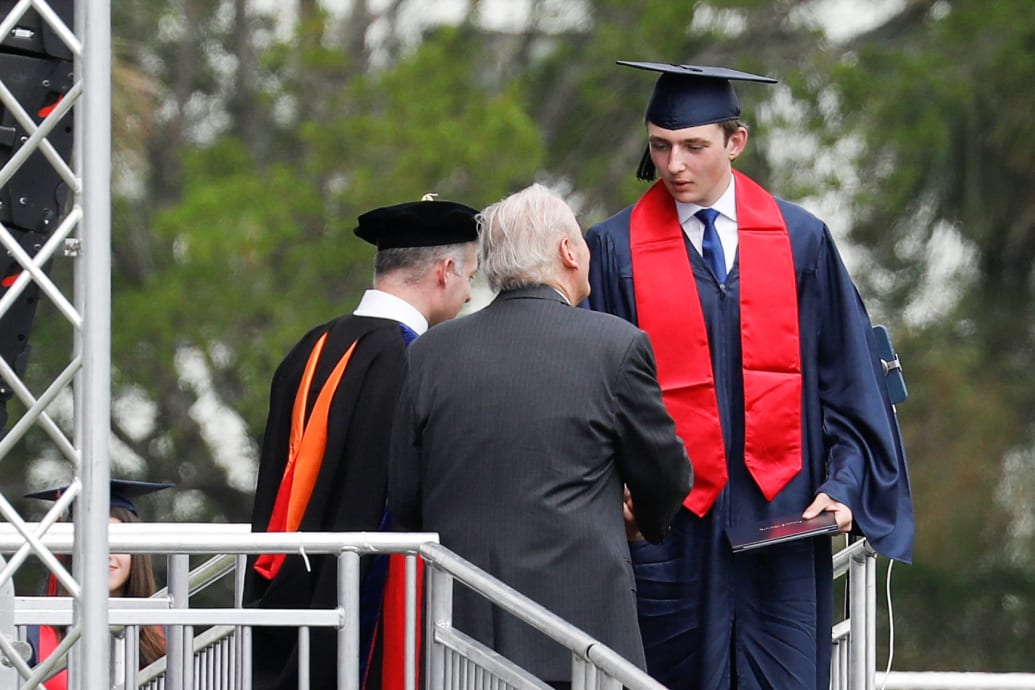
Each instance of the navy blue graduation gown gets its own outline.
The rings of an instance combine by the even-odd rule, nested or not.
[[[852,508],[855,529],[868,538],[880,554],[908,562],[911,558],[914,525],[906,466],[893,409],[888,397],[869,318],[825,224],[800,207],[777,199],[790,235],[797,285],[802,371],[803,469],[771,502],[766,500],[745,467],[739,300],[739,261],[735,261],[725,286],[720,286],[697,251],[686,242],[706,324],[730,479],[710,511],[702,518],[683,508],[663,545],[630,544],[637,578],[639,614],[649,672],[669,687],[702,690],[733,688],[828,688],[832,617],[832,544],[829,538],[813,538],[734,555],[725,534],[728,526],[800,514],[821,491]],[[637,322],[629,238],[630,206],[586,233],[591,253],[591,296],[581,305]]]

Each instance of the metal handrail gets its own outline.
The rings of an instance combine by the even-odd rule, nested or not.
[[[301,641],[309,628],[330,627],[338,629],[340,650],[358,649],[358,556],[362,554],[405,553],[412,568],[419,553],[429,570],[428,600],[451,602],[453,580],[460,582],[568,649],[573,656],[573,688],[602,688],[625,687],[644,690],[664,690],[662,685],[599,641],[440,545],[434,533],[250,533],[247,525],[133,523],[109,525],[109,548],[114,553],[168,554],[170,559],[169,588],[153,599],[109,600],[107,613],[109,626],[165,625],[170,630],[167,687],[191,687],[190,669],[183,662],[194,650],[193,629],[200,626],[238,626],[247,640],[254,626],[298,626]],[[245,608],[190,608],[184,592],[228,574],[231,562],[240,567],[240,555],[264,553],[338,554],[339,560],[339,608],[302,610]],[[501,669],[503,664],[512,678],[523,677],[521,668],[451,628],[452,610],[434,621],[440,635],[430,634],[425,638],[427,645],[442,644],[447,636],[453,650]],[[18,597],[15,616],[17,625],[45,622],[58,625],[71,621],[74,606],[72,598]],[[52,553],[69,553],[74,548],[71,524],[53,524],[38,538]],[[24,544],[24,534],[0,523],[0,553],[19,550]],[[339,659],[340,686],[353,687],[356,661],[347,651],[344,663]],[[218,554],[187,576],[187,554]],[[415,599],[408,593],[407,618],[416,621]],[[140,676],[132,669],[134,681],[154,678],[157,667]],[[409,687],[413,687],[413,672],[408,672]],[[406,631],[412,649],[413,633]],[[223,635],[225,628],[209,634]]]
[[[469,588],[491,600],[495,604],[569,649],[584,660],[589,661],[629,688],[664,690],[663,686],[616,652],[583,631],[457,555],[439,544],[427,544],[420,547],[419,552],[429,566],[443,570]]]
[[[878,672],[875,677],[878,687],[888,690],[1035,690],[1035,673],[992,673],[970,672],[892,672],[888,673]]]
[[[220,554],[212,557],[190,571],[188,575],[189,591],[190,597],[203,591],[216,582],[236,572],[237,564],[237,556],[230,554]],[[169,587],[162,587],[150,598],[157,598],[167,596]]]
[[[237,651],[235,684],[247,677],[247,640],[253,626],[284,626],[286,620],[300,621],[300,630],[331,627],[340,631],[353,624],[342,608],[286,610],[243,608],[237,600],[233,608],[189,608],[188,597],[242,567],[243,554],[272,553],[340,554],[404,553],[413,563],[419,555],[426,565],[429,619],[426,643],[467,659],[509,687],[544,687],[539,679],[452,627],[451,594],[455,580],[570,650],[573,658],[573,688],[628,688],[659,690],[664,687],[594,638],[439,544],[434,533],[251,533],[247,524],[137,523],[110,526],[109,539],[112,552],[166,554],[170,557],[170,584],[178,580],[178,588],[163,589],[150,599],[110,599],[107,612],[109,625],[126,628],[128,644],[133,644],[134,627],[160,625],[185,632],[186,640],[179,653],[126,676],[141,688],[168,673],[164,687],[192,687],[190,673],[183,677],[183,661],[231,637]],[[875,672],[874,654],[875,586],[875,554],[867,542],[859,539],[833,556],[834,575],[852,578],[850,617],[834,626],[833,641],[843,654],[832,686],[862,690],[883,687],[887,690],[918,690],[978,688],[985,690],[1035,690],[1035,674]],[[64,625],[73,621],[72,597],[14,597],[14,623]],[[38,539],[54,553],[70,553],[73,547],[73,526],[65,522],[51,525]],[[12,553],[24,546],[25,536],[12,525],[0,522],[0,553]],[[211,558],[187,573],[187,554],[213,554]],[[194,629],[209,628],[195,637]],[[26,523],[32,534],[38,525]]]
[[[844,576],[849,579],[848,617],[833,627],[831,637],[830,686],[832,690],[874,690],[876,658],[876,553],[865,539],[858,539],[833,555],[833,579]]]
[[[436,533],[360,532],[331,533],[327,532],[252,533],[247,524],[173,523],[109,523],[109,552],[129,554],[248,554],[279,553],[338,554],[345,550],[367,553],[415,553],[421,544],[439,541]],[[55,523],[38,540],[53,553],[71,553],[73,549],[73,525],[69,523]],[[8,523],[0,523],[0,553],[15,552],[25,544],[24,537]],[[37,527],[37,523],[26,523],[30,531]]]
[[[835,579],[847,572],[853,560],[860,557],[874,555],[876,553],[867,539],[859,539],[850,543],[844,548],[833,554],[833,576]]]

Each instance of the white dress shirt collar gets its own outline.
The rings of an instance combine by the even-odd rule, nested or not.
[[[710,207],[718,211],[721,215],[734,222],[737,222],[735,184],[733,176],[731,175],[729,184],[726,189],[717,201]],[[677,211],[681,225],[685,226],[690,219],[696,220],[694,214],[698,211],[706,207],[690,202],[682,202],[676,201]]]
[[[711,207],[720,213],[714,222],[723,250],[727,271],[733,271],[739,240],[736,207],[735,183],[731,175],[731,181],[722,195]],[[697,204],[676,201],[677,212],[683,231],[693,247],[701,254],[704,230],[704,224],[693,215],[704,207]]]
[[[354,311],[353,315],[360,316],[389,319],[403,323],[419,335],[427,331],[429,326],[425,317],[415,308],[403,299],[389,293],[375,289],[370,289],[365,291],[359,304]]]

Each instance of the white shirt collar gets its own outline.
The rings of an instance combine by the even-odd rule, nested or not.
[[[390,293],[375,289],[370,289],[365,291],[359,304],[354,311],[353,315],[360,316],[389,319],[403,323],[419,335],[427,331],[429,326],[425,317],[414,307],[404,300]]]
[[[737,221],[735,185],[734,178],[731,173],[730,182],[726,189],[717,201],[711,207],[718,211],[721,215],[735,222]],[[695,213],[705,207],[691,202],[682,202],[676,201],[677,211],[681,224],[685,225],[690,218],[693,218]]]

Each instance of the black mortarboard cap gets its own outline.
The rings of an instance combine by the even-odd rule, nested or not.
[[[110,479],[110,503],[112,507],[121,507],[129,510],[135,514],[140,515],[131,499],[174,486],[174,484],[165,482],[160,483],[152,482],[128,480]],[[34,498],[51,501],[57,501],[68,488],[68,485],[60,487],[24,494],[26,498]]]
[[[441,200],[423,200],[374,209],[358,216],[358,226],[353,230],[357,236],[381,249],[434,246],[475,241],[479,235],[475,218],[478,212],[474,209],[459,203]]]
[[[646,62],[618,61],[617,64],[662,73],[656,82],[645,112],[645,120],[662,128],[674,130],[738,119],[741,113],[738,99],[731,83],[732,80],[776,83],[776,79],[722,67],[686,65]],[[654,178],[654,167],[650,159],[648,150],[641,162],[637,175],[641,179],[650,180]]]

